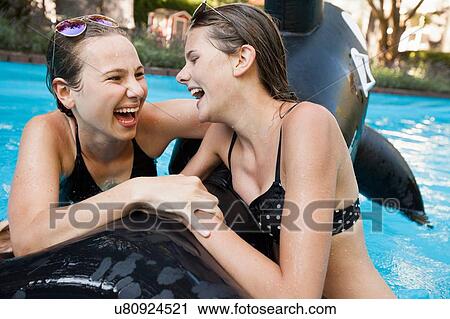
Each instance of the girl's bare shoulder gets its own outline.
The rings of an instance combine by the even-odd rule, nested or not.
[[[72,164],[76,154],[75,137],[75,129],[74,124],[70,124],[70,120],[62,113],[57,110],[51,112],[35,116],[29,120],[24,128],[22,135],[21,144],[32,144],[31,147],[45,148],[60,160],[63,168]]]

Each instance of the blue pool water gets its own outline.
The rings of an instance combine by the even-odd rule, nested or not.
[[[406,159],[415,175],[423,196],[427,214],[434,225],[434,229],[417,226],[399,214],[394,214],[383,211],[383,232],[372,232],[369,219],[364,222],[368,250],[375,265],[389,285],[400,298],[450,298],[450,252],[449,239],[450,229],[450,163],[448,159],[450,154],[450,99],[371,94],[366,123],[376,129],[389,139]],[[7,201],[16,160],[21,133],[26,122],[35,115],[47,112],[55,108],[52,97],[45,87],[45,67],[40,65],[31,65],[0,62],[0,221],[6,217]],[[177,84],[174,78],[158,76],[148,76],[149,90],[149,102],[171,98],[190,97],[185,88]],[[158,161],[158,170],[160,174],[166,174],[170,153],[170,146]],[[362,211],[370,209],[371,203],[363,198]]]

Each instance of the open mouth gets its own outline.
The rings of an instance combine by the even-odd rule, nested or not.
[[[128,125],[133,125],[136,121],[136,116],[137,112],[139,109],[139,107],[136,107],[132,108],[121,108],[114,111],[114,115],[117,120],[123,125],[127,126]]]
[[[191,89],[190,92],[193,97],[197,99],[201,99],[204,95],[205,94],[203,90],[200,88],[193,88],[195,89]]]

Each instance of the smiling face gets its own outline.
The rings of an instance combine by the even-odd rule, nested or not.
[[[289,86],[286,69],[286,54],[281,35],[273,19],[262,10],[250,5],[242,4],[230,4],[206,10],[195,17],[191,23],[185,46],[186,64],[176,79],[181,83],[187,85],[193,95],[201,98],[198,103],[199,113],[199,120],[204,121],[221,122],[231,124],[238,118],[243,116],[243,110],[249,102],[268,96],[274,100],[295,102],[299,100]]]
[[[193,96],[198,99],[197,106],[199,113],[199,119],[202,123],[208,121],[213,122],[220,118],[222,113],[226,111],[226,106],[233,94],[233,84],[234,82],[232,61],[229,55],[217,49],[211,42],[208,36],[208,27],[198,27],[190,30],[187,36],[185,48],[185,55],[186,63],[182,70],[177,74],[177,81],[182,84],[186,85]]]
[[[80,127],[115,139],[124,140],[132,139],[135,135],[139,114],[148,92],[147,85],[144,75],[144,69],[134,47],[128,39],[121,35],[112,34],[107,36],[91,38],[83,42],[79,56],[83,63],[81,74],[81,87],[80,91],[72,90],[71,93],[74,103],[72,110]]]

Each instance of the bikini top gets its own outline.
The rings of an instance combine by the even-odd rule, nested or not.
[[[282,185],[280,175],[281,142],[282,138],[282,132],[280,128],[280,132],[274,181],[268,190],[251,202],[248,207],[250,212],[258,223],[259,229],[270,236],[275,243],[279,243],[281,225],[282,213],[284,205],[284,201],[285,191]],[[356,222],[360,215],[359,197],[353,204],[343,209],[337,209],[334,211],[333,222],[332,235],[338,234],[352,227]],[[228,162],[230,173],[230,184],[232,189],[231,158],[232,150],[236,141],[237,136],[236,132],[233,132],[228,154]]]
[[[82,154],[78,133],[78,128],[76,125],[76,147],[77,151],[74,168],[71,175],[61,180],[60,185],[59,200],[60,204],[71,204],[76,203],[102,192],[101,188],[97,185],[85,164]],[[147,155],[139,146],[135,139],[132,140],[134,154],[132,170],[130,178],[142,176],[156,176],[157,172],[155,160]]]

